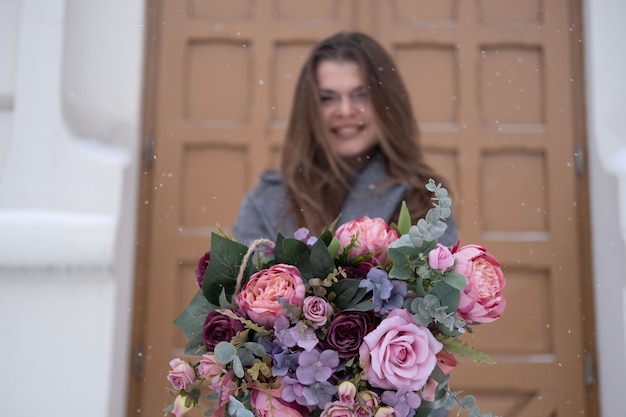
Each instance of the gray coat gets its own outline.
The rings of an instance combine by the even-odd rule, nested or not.
[[[275,239],[278,233],[290,238],[297,228],[293,217],[289,211],[285,191],[285,187],[280,174],[274,171],[269,171],[262,174],[259,182],[249,193],[245,198],[240,208],[237,221],[233,227],[233,234],[238,241],[247,245],[259,238]],[[403,199],[405,193],[409,186],[406,182],[394,183],[383,188],[379,185],[390,178],[384,163],[380,157],[375,157],[368,164],[356,177],[351,190],[344,203],[337,225],[365,216],[372,218],[378,217],[382,218],[389,223],[398,219],[392,219]],[[453,216],[447,220],[448,226],[446,233],[439,241],[445,245],[450,246],[455,244],[457,240],[456,222]]]

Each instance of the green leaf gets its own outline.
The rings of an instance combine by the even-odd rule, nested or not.
[[[373,302],[369,300],[366,300],[355,304],[348,308],[342,311],[355,311],[364,312],[373,310],[376,306]]]
[[[254,417],[254,414],[244,406],[244,405],[232,395],[229,397],[228,412],[229,415],[235,417]]]
[[[490,356],[478,349],[470,346],[456,337],[438,337],[438,339],[444,346],[445,350],[455,356],[461,356],[470,357],[476,365],[477,364],[485,363],[490,365],[496,363]]]
[[[464,291],[467,282],[465,276],[453,271],[449,271],[443,275],[443,281],[450,286],[459,291]]]
[[[417,248],[409,246],[402,246],[398,247],[389,247],[388,252],[393,265],[389,273],[390,278],[405,280],[409,279],[413,276],[413,272],[420,261],[419,256],[419,251]]]
[[[237,348],[228,342],[223,341],[218,343],[215,347],[214,352],[216,360],[221,364],[226,365],[232,362],[237,358]]]
[[[472,407],[474,407],[475,403],[476,403],[475,398],[473,395],[466,395],[461,401],[461,405],[464,409],[468,409]]]
[[[442,306],[446,306],[446,312],[451,313],[456,312],[457,310],[459,298],[459,290],[451,286],[444,281],[439,281],[441,282],[436,283],[431,293],[439,298]]]
[[[428,417],[430,416],[433,409],[431,406],[427,406],[427,401],[423,400],[422,401],[420,407],[416,410],[415,411],[414,417]]]
[[[242,362],[238,355],[233,360],[232,362],[233,370],[235,374],[239,379],[243,378],[245,374]]]
[[[328,246],[328,249],[329,253],[333,259],[337,258],[340,247],[340,243],[338,239],[337,238],[333,236],[333,237]]]
[[[209,302],[215,305],[220,305],[220,295],[224,290],[227,299],[232,299],[240,266],[248,249],[245,245],[224,237],[216,233],[212,233],[211,238],[211,256],[204,276],[203,285],[203,291],[204,295]],[[247,271],[244,275],[244,281],[250,276],[251,262]]]
[[[400,212],[397,225],[399,234],[401,235],[408,234],[411,224],[411,220],[408,208],[405,201],[403,199]]]
[[[244,347],[248,349],[255,356],[260,358],[265,356],[266,352],[263,346],[258,343],[252,342],[246,342],[245,344],[244,342]]]
[[[182,330],[188,339],[192,339],[198,331],[202,331],[204,325],[204,321],[208,313],[216,309],[217,305],[210,304],[200,291],[198,291],[181,314],[174,320],[174,324]]]
[[[199,328],[201,331],[194,333],[192,337],[189,338],[184,350],[184,353],[190,355],[201,355],[207,352],[206,346],[204,344],[202,327]]]
[[[327,276],[332,273],[335,267],[334,261],[329,251],[324,242],[318,239],[311,252],[310,261],[311,271],[312,277],[322,278]]]
[[[329,230],[327,229],[326,228],[318,238],[318,240],[321,240],[324,244],[328,246],[332,240],[334,236],[332,232]]]
[[[245,348],[239,348],[237,351],[238,359],[241,366],[242,364],[242,369],[243,371],[243,366],[249,367],[253,364],[255,357],[249,349]]]
[[[310,264],[310,250],[306,244],[294,238],[282,238],[276,243],[275,257],[276,263],[281,263],[296,266],[305,280],[309,280],[312,276]]]
[[[336,296],[334,300],[336,307],[340,310],[346,310],[356,305],[361,302],[367,291],[365,288],[360,288],[359,285],[360,280],[356,279],[343,279],[332,285],[330,289]]]

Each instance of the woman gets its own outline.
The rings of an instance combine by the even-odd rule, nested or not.
[[[247,244],[260,237],[273,239],[279,233],[290,237],[299,227],[307,227],[314,236],[338,218],[338,225],[363,216],[380,217],[389,222],[397,221],[401,201],[406,201],[414,223],[432,207],[431,193],[423,187],[431,177],[437,182],[443,182],[440,176],[425,163],[418,142],[418,130],[406,89],[395,65],[388,53],[372,37],[356,32],[342,32],[324,40],[315,47],[302,68],[296,87],[293,106],[282,154],[281,173],[267,172],[261,175],[259,184],[244,198],[233,232],[238,241]],[[449,218],[447,232],[439,241],[447,246],[456,243],[456,227],[454,218]]]

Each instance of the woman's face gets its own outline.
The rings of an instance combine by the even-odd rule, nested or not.
[[[348,159],[363,156],[379,142],[379,133],[369,90],[359,66],[355,62],[323,61],[317,67],[317,79],[319,88],[322,122],[332,149],[338,156]]]

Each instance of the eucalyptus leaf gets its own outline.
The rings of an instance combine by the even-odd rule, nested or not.
[[[249,349],[245,348],[238,348],[237,351],[238,359],[241,365],[246,367],[250,367],[253,364],[255,357],[251,351]]]
[[[255,356],[260,358],[266,355],[266,352],[264,348],[261,344],[254,342],[244,342],[244,347],[250,351]]]
[[[466,409],[468,409],[472,407],[474,407],[475,403],[476,403],[475,398],[473,395],[466,395],[461,401],[461,406]]]
[[[233,370],[235,374],[238,378],[243,378],[245,374],[245,373],[242,362],[238,356],[237,356],[233,359],[232,364]]]
[[[452,410],[456,405],[457,402],[455,396],[451,395],[447,395],[443,400],[443,407],[448,410]]]
[[[231,344],[227,342],[223,341],[217,344],[214,349],[215,358],[220,364],[226,365],[232,362],[237,356],[237,349]]]
[[[244,406],[241,402],[231,395],[229,398],[228,411],[229,414],[234,417],[254,417],[254,414]]]
[[[420,247],[415,245],[414,244],[408,234],[403,234],[405,235],[400,236],[400,238],[392,242],[389,246],[389,248],[411,247]],[[412,227],[413,227],[412,225],[410,229],[409,227],[409,235]]]
[[[417,225],[413,225],[409,230],[409,235],[410,241],[413,246],[417,248],[421,247],[424,241],[424,239],[421,230],[420,232],[420,227]],[[419,220],[418,223],[419,225]]]
[[[480,412],[479,408],[476,407],[472,409],[469,414],[468,417],[482,417]]]

